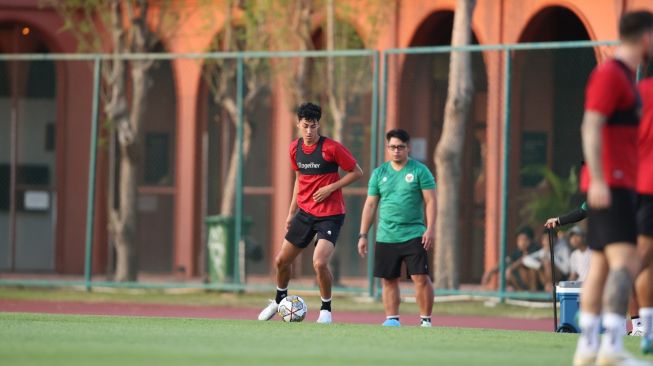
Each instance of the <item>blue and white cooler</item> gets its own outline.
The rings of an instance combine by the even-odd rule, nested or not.
[[[556,287],[556,291],[557,299],[560,304],[560,310],[559,323],[556,331],[563,333],[578,333],[580,330],[577,320],[577,314],[579,310],[580,294],[582,285],[582,281],[560,281]]]

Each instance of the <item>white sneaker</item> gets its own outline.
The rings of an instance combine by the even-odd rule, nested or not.
[[[644,331],[643,331],[642,327],[636,327],[627,335],[632,336],[641,337],[644,335]]]
[[[326,310],[320,310],[320,312],[319,316],[317,320],[317,323],[328,324],[332,323],[332,315],[330,311]]]
[[[265,321],[272,319],[277,312],[278,312],[278,305],[275,300],[269,300],[270,302],[260,313],[258,316],[258,320]]]
[[[421,327],[428,328],[432,327],[432,323],[428,321],[424,320],[421,320],[420,328]]]
[[[653,363],[646,361],[637,359],[632,355],[626,351],[616,352],[609,352],[599,351],[596,360],[596,365],[599,366],[653,366]]]
[[[575,366],[594,366],[596,361],[597,355],[596,353],[590,352],[580,352],[577,350],[574,355],[572,365]]]

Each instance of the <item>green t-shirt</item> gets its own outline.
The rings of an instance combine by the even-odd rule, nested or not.
[[[405,166],[399,171],[394,170],[390,162],[386,162],[374,170],[368,185],[368,196],[379,196],[379,221],[376,241],[387,243],[397,243],[406,241],[423,235],[426,228],[424,222],[424,211],[422,190],[433,189],[436,185],[432,174],[425,165],[410,158]]]

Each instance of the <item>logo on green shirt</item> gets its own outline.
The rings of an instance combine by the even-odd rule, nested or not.
[[[412,173],[408,173],[405,177],[405,181],[409,183],[413,182],[414,180],[414,175]]]

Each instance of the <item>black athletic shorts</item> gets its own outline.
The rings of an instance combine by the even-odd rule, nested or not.
[[[377,242],[375,248],[375,253],[374,276],[387,279],[395,279],[401,277],[401,263],[405,262],[408,275],[414,275],[429,274],[429,264],[427,252],[424,248],[421,242],[421,236],[407,241],[398,243],[391,243]]]
[[[653,195],[641,194],[638,197],[637,222],[639,234],[653,237]]]
[[[341,228],[344,222],[345,214],[322,217],[316,217],[302,210],[298,210],[291,222],[288,231],[285,236],[285,239],[297,247],[302,248],[306,248],[313,239],[317,233],[318,239],[326,239],[335,245]]]
[[[606,245],[619,242],[623,242],[636,244],[637,234],[637,222],[636,218],[637,204],[637,198],[636,194],[633,190],[624,188],[610,188],[611,194],[611,204],[609,208],[597,210],[590,207],[588,210],[588,234],[587,238],[590,249],[599,251],[603,251]]]

